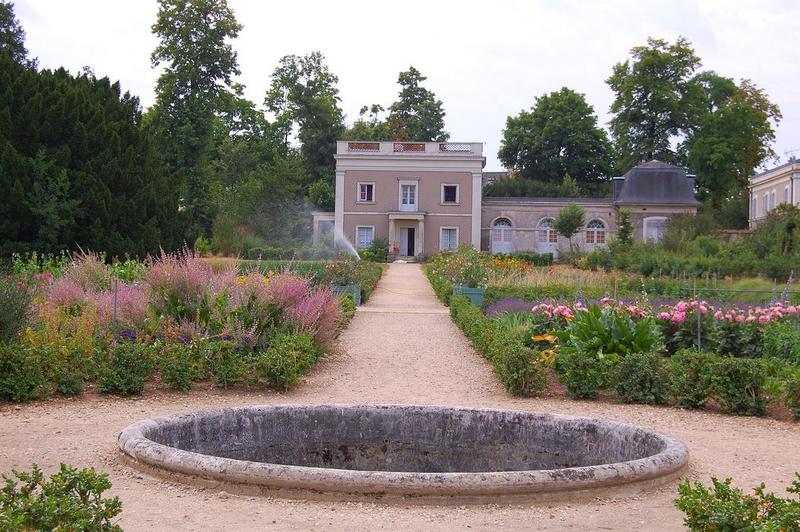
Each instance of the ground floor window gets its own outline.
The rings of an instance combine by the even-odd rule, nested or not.
[[[586,235],[586,244],[604,244],[606,241],[606,229],[605,224],[602,220],[594,219],[587,224],[585,233]]]
[[[558,241],[558,234],[553,225],[554,223],[553,218],[543,218],[538,224],[538,239],[540,243],[545,243],[556,244]]]
[[[440,249],[445,250],[454,249],[458,247],[458,228],[452,227],[442,227],[440,230]]]
[[[667,222],[667,217],[650,217],[644,219],[643,226],[643,232],[644,240],[660,241],[666,228]]]
[[[358,226],[356,230],[356,244],[358,248],[365,249],[370,247],[374,238],[374,226]]]

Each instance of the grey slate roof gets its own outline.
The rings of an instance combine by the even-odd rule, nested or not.
[[[694,206],[699,204],[694,195],[693,185],[694,179],[687,176],[685,169],[665,162],[653,160],[638,165],[627,172],[624,177],[624,181],[614,200],[614,205],[681,205]]]

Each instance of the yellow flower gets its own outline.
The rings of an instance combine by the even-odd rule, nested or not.
[[[532,336],[532,340],[535,342],[542,342],[553,343],[556,341],[556,337],[550,334],[544,334],[540,335]]]

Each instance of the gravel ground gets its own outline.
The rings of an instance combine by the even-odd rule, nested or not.
[[[596,530],[681,530],[682,514],[673,507],[674,484],[629,497],[603,498],[585,502],[513,505],[424,506],[354,502],[305,501],[237,495],[152,478],[121,463],[115,446],[117,433],[129,423],[153,416],[209,408],[254,404],[328,403],[379,404],[427,404],[505,408],[579,415],[635,423],[675,435],[688,445],[692,457],[685,475],[708,481],[711,476],[733,477],[736,484],[748,488],[764,480],[769,488],[780,492],[800,469],[800,424],[772,419],[741,418],[708,412],[689,412],[671,408],[574,401],[559,396],[535,399],[511,398],[492,374],[489,365],[472,349],[433,295],[418,265],[391,265],[369,303],[360,309],[348,330],[341,337],[339,352],[323,359],[309,373],[302,384],[286,394],[248,390],[222,391],[203,387],[184,394],[158,389],[148,390],[141,398],[119,399],[88,393],[76,399],[57,398],[20,405],[0,404],[0,471],[29,468],[34,461],[51,473],[63,462],[83,467],[91,466],[109,473],[114,486],[112,492],[124,502],[120,523],[127,530],[262,530],[266,529],[427,530],[479,529]]]

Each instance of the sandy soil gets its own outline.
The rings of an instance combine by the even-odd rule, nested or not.
[[[433,295],[417,265],[391,265],[370,303],[359,310],[349,329],[341,337],[340,352],[321,360],[298,387],[286,394],[246,390],[222,391],[204,387],[185,394],[149,389],[142,398],[120,399],[88,393],[76,399],[60,398],[20,405],[0,404],[0,471],[28,468],[34,461],[51,473],[61,462],[108,471],[114,486],[112,492],[124,502],[120,525],[129,530],[198,530],[329,529],[366,530],[382,529],[445,530],[461,529],[616,530],[681,530],[682,514],[673,507],[674,484],[636,496],[620,498],[601,498],[587,502],[516,505],[442,506],[387,505],[374,503],[300,501],[238,495],[168,482],[145,475],[122,464],[115,446],[117,433],[129,423],[153,416],[208,408],[253,404],[299,403],[430,404],[506,408],[580,415],[636,423],[675,435],[687,443],[692,457],[686,475],[707,481],[712,476],[732,476],[737,484],[748,488],[763,481],[774,491],[782,491],[800,468],[800,424],[770,419],[742,418],[707,412],[688,412],[670,408],[573,401],[562,397],[523,399],[508,396],[492,373],[490,367],[471,347]]]

